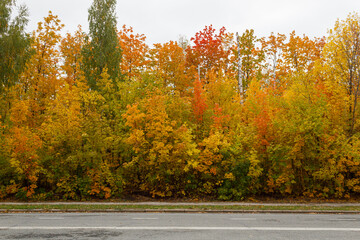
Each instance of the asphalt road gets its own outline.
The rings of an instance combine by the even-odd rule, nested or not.
[[[33,214],[0,214],[0,239],[102,239],[172,239],[244,239],[352,239],[360,239],[360,215],[330,214],[229,214],[169,213],[47,213]]]

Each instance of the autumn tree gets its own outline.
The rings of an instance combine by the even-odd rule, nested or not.
[[[177,42],[172,41],[162,44],[154,44],[154,48],[150,50],[151,56],[151,66],[156,76],[162,80],[164,88],[168,88],[172,91],[174,90],[178,91],[183,95],[189,92],[191,85],[191,79],[186,72],[186,57],[183,48],[180,47]]]
[[[327,38],[313,38],[293,32],[287,35],[278,34],[265,38],[256,37],[253,30],[247,30],[234,41],[233,35],[222,28],[217,32],[211,25],[195,34],[190,43],[182,37],[176,42],[156,43],[149,49],[144,34],[135,34],[131,27],[124,26],[120,31],[116,31],[115,0],[94,0],[89,12],[90,31],[88,36],[80,28],[74,33],[61,37],[62,23],[51,11],[30,37],[23,31],[27,19],[25,8],[21,7],[17,17],[11,18],[15,0],[3,0],[0,5],[0,54],[3,58],[0,68],[0,199],[11,198],[29,200],[65,199],[83,200],[127,197],[129,193],[161,198],[215,198],[223,200],[241,200],[251,197],[349,198],[360,193],[360,126],[358,105],[360,81],[360,19],[357,13],[351,13],[346,20],[338,20]],[[242,87],[246,90],[246,102],[243,95]]]
[[[320,58],[325,42],[325,38],[318,38],[310,39],[307,35],[297,36],[293,30],[288,38],[283,34],[278,34],[276,35],[272,34],[267,38],[261,40],[267,61],[266,78],[263,80],[264,84],[272,88],[272,91],[277,94],[281,94],[290,84],[289,82],[294,74],[310,73],[314,66],[316,61]]]
[[[360,92],[360,74],[359,70],[360,62],[359,56],[360,52],[360,18],[358,14],[353,13],[348,15],[347,19],[342,21],[338,20],[335,25],[334,29],[330,30],[330,35],[324,51],[324,55],[330,70],[328,72],[334,76],[333,78],[340,86],[345,88],[350,99],[348,108],[349,110],[348,133],[350,138],[360,129],[357,123],[358,113],[358,100]]]
[[[97,89],[97,81],[106,67],[111,79],[114,83],[121,79],[121,74],[120,65],[122,53],[119,41],[118,41],[116,25],[117,24],[115,12],[116,6],[116,0],[94,0],[89,10],[89,14],[88,18],[89,24],[89,33],[86,39],[86,43],[82,51],[83,57],[83,68],[88,84],[91,89]]]
[[[175,109],[169,109],[167,102],[171,101],[168,95],[161,94],[161,91],[154,94],[150,94],[148,98],[138,103],[128,107],[127,112],[123,115],[126,120],[126,125],[130,128],[129,137],[125,140],[133,148],[134,154],[130,161],[124,164],[124,167],[127,171],[126,175],[130,176],[128,186],[132,191],[137,190],[156,196],[162,197],[183,196],[190,194],[184,190],[187,183],[187,173],[191,174],[194,162],[198,153],[196,146],[193,142],[190,128],[185,124],[172,119],[170,113]],[[176,108],[180,104],[169,104]]]
[[[196,68],[200,73],[201,79],[206,79],[207,72],[212,70],[217,71],[224,70],[227,68],[228,60],[228,56],[230,52],[230,47],[228,46],[229,40],[230,35],[226,33],[225,26],[220,29],[218,34],[215,33],[216,30],[211,26],[206,26],[203,30],[196,33],[194,37],[190,39],[193,41],[193,46],[188,46],[186,50],[186,54],[187,66],[193,68],[193,72]]]
[[[66,34],[66,37],[61,40],[60,51],[61,49],[61,55],[64,60],[64,62],[61,67],[66,75],[65,80],[67,84],[71,86],[75,84],[83,74],[81,67],[83,61],[83,57],[81,53],[85,40],[85,34],[82,29],[80,25],[78,29],[73,36],[69,33]]]
[[[219,76],[215,73],[210,73],[209,77],[210,81],[206,86],[206,91],[203,93],[206,100],[207,109],[211,111],[210,124],[212,129],[217,126],[221,126],[227,129],[233,128],[237,125],[240,120],[239,116],[241,111],[239,97],[240,97],[237,90],[237,80],[226,76]],[[221,119],[226,116],[227,120]],[[222,124],[215,124],[220,121]]]
[[[267,85],[271,86],[277,93],[282,92],[286,85],[283,79],[284,72],[283,72],[282,68],[284,60],[283,59],[283,50],[286,38],[285,34],[278,34],[276,35],[272,33],[266,40],[266,38],[262,39],[262,42],[268,63],[267,66],[267,76],[268,80]]]
[[[200,155],[196,165],[194,168],[198,181],[202,188],[199,192],[203,194],[212,194],[216,193],[218,188],[222,185],[225,175],[229,176],[231,160],[226,153],[228,152],[232,142],[233,130],[232,120],[239,119],[232,114],[235,113],[235,109],[240,110],[234,105],[240,105],[239,101],[232,101],[232,99],[237,99],[238,95],[234,87],[237,84],[232,84],[228,79],[216,78],[215,74],[211,74],[209,83],[207,86],[207,93],[194,98],[198,101],[204,99],[206,105],[201,110],[201,102],[197,102],[197,105],[192,106],[199,106],[193,110],[198,110],[196,117],[201,117],[201,122],[197,120],[200,125],[195,133],[196,133],[196,140],[200,151]],[[207,111],[207,119],[203,119],[204,112],[201,116],[198,114],[205,110]],[[196,83],[194,96],[197,96],[198,83]]]
[[[42,145],[42,141],[37,134],[27,127],[21,127],[21,122],[26,119],[22,118],[18,119],[15,121],[15,117],[19,117],[18,113],[19,114],[25,114],[29,115],[29,112],[24,112],[21,106],[16,106],[20,109],[13,109],[13,111],[17,111],[19,112],[12,115],[12,119],[16,124],[16,126],[12,128],[11,132],[12,134],[8,136],[8,143],[10,147],[10,154],[11,158],[10,161],[11,167],[15,169],[16,177],[13,181],[20,187],[17,189],[19,198],[25,199],[30,197],[35,194],[35,190],[38,186],[39,174],[41,170],[41,167],[39,163],[40,157],[39,159],[38,151]]]
[[[274,187],[283,194],[305,195],[312,192],[312,178],[313,170],[318,168],[323,155],[327,150],[324,149],[325,144],[322,144],[326,135],[325,133],[332,134],[328,127],[329,122],[326,120],[327,106],[325,96],[321,89],[317,88],[317,83],[314,81],[308,81],[308,77],[305,73],[298,75],[293,79],[292,83],[284,93],[281,104],[283,107],[276,114],[273,118],[273,123],[276,128],[275,148],[270,147],[270,154],[278,157],[272,157],[272,168],[268,178],[269,189],[273,190]]]
[[[322,50],[324,46],[325,42],[325,38],[318,38],[310,39],[308,36],[304,35],[301,37],[296,35],[294,30],[290,35],[288,42],[284,46],[283,54],[284,56],[284,60],[287,66],[287,72],[295,72],[299,73],[301,71],[306,72],[310,72],[314,66],[316,61],[321,57]]]
[[[58,47],[61,38],[60,31],[64,26],[57,17],[50,12],[48,16],[44,18],[44,22],[40,22],[38,25],[38,29],[34,32],[32,47],[34,49],[34,53],[27,64],[19,85],[19,94],[22,95],[21,100],[28,100],[31,105],[30,107],[34,117],[31,121],[34,121],[32,126],[36,126],[41,123],[35,121],[40,120],[48,102],[53,100],[56,91],[62,84],[60,77],[60,53]]]
[[[204,93],[203,84],[200,78],[197,78],[194,82],[194,90],[192,103],[193,113],[195,118],[198,123],[202,123],[205,111],[206,111],[207,107],[206,101],[206,97]]]
[[[239,44],[233,47],[234,55],[235,59],[233,60],[240,58],[240,69],[237,69],[241,72],[240,77],[242,82],[241,85],[245,93],[249,85],[251,80],[256,79],[261,79],[262,71],[262,64],[265,58],[264,52],[261,48],[260,41],[254,34],[254,29],[247,30],[240,36],[239,35],[237,40]],[[238,68],[239,66],[234,67]]]
[[[127,27],[124,24],[123,26],[119,33],[118,33],[120,45],[122,50],[122,58],[120,67],[121,69],[121,73],[129,78],[131,78],[135,76],[139,76],[140,73],[145,70],[145,68],[149,61],[147,58],[147,56],[149,49],[145,42],[146,38],[145,34],[135,34],[132,27]]]
[[[39,176],[41,168],[39,151],[43,142],[40,135],[41,124],[44,122],[46,109],[54,99],[56,92],[61,85],[59,64],[60,56],[58,49],[58,45],[60,41],[60,36],[59,32],[63,26],[58,18],[50,12],[48,16],[44,18],[44,22],[39,22],[37,31],[33,33],[32,47],[35,52],[27,63],[24,71],[16,88],[17,99],[13,103],[11,110],[11,119],[12,124],[7,136],[8,142],[8,150],[11,157],[10,163],[12,167],[16,169],[17,177],[16,183],[24,187],[19,190],[23,197],[32,197],[34,194],[39,182]]]
[[[74,191],[71,187],[76,183],[76,188],[80,191],[83,198],[95,197],[100,198],[108,198],[112,196],[118,196],[122,189],[122,177],[120,167],[122,163],[120,152],[122,137],[121,127],[119,130],[119,123],[121,119],[117,112],[120,105],[117,101],[116,88],[105,68],[97,82],[97,91],[86,91],[86,86],[81,86],[79,94],[80,105],[81,135],[79,144],[81,145],[71,156],[69,160],[69,165],[76,163],[74,171],[84,170],[74,176],[68,173],[66,178],[62,178],[63,180],[62,189],[70,194]],[[76,182],[72,180],[76,178]]]

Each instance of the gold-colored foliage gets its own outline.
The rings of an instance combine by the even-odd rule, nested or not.
[[[134,34],[132,27],[123,26],[108,47],[105,42],[97,45],[108,50],[96,49],[99,56],[91,55],[93,49],[88,48],[92,39],[79,28],[75,33],[61,36],[60,32],[63,26],[58,18],[50,12],[31,35],[32,54],[15,84],[3,86],[0,100],[0,198],[13,198],[26,200],[67,199],[77,200],[119,198],[133,193],[158,198],[215,198],[223,200],[241,200],[254,196],[333,198],[347,198],[360,193],[360,116],[359,108],[360,84],[360,16],[353,12],[344,20],[338,20],[327,38],[311,38],[290,33],[257,38],[253,30],[247,30],[237,39],[223,28],[218,31],[211,26],[206,27],[190,39],[192,43],[171,41],[147,46],[145,34]],[[111,61],[112,50],[116,51],[116,61]],[[102,57],[108,59],[109,67],[102,61]],[[90,65],[95,56],[97,66]],[[122,62],[117,62],[122,54]]]

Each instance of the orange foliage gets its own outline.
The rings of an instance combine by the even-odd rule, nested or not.
[[[28,128],[18,127],[14,127],[12,130],[12,136],[8,139],[11,152],[11,157],[10,164],[15,168],[18,175],[19,179],[23,181],[23,188],[26,193],[26,197],[30,197],[35,193],[34,191],[37,187],[37,182],[40,169],[38,161],[39,157],[37,153],[38,149],[42,146],[42,142],[38,136],[30,131]]]
[[[224,32],[226,31],[225,26],[220,29],[218,34],[215,34],[215,30],[211,25],[206,27],[201,31],[197,32],[192,39],[190,40],[194,42],[194,46],[190,47],[190,45],[186,50],[186,55],[187,67],[190,68],[196,69],[200,66],[200,75],[202,79],[207,79],[206,73],[211,70],[218,71],[225,68],[227,65],[230,52],[230,48],[226,46],[228,39],[228,34]]]
[[[186,62],[184,50],[179,46],[177,42],[172,41],[162,44],[154,44],[154,48],[151,49],[152,65],[153,69],[156,74],[162,81],[165,88],[173,89],[179,91],[183,95],[188,92],[188,91],[191,86],[191,81],[189,77],[186,73]]]
[[[80,78],[81,72],[80,66],[82,63],[82,58],[81,51],[85,41],[85,35],[82,29],[80,25],[78,29],[73,36],[67,32],[66,37],[61,40],[60,48],[63,59],[65,60],[63,65],[61,66],[63,70],[66,74],[65,80],[68,85],[72,86]]]
[[[145,42],[146,38],[145,34],[134,34],[132,27],[127,28],[126,25],[123,25],[122,30],[118,34],[119,41],[122,51],[122,60],[120,65],[122,74],[123,74],[130,78],[137,76],[143,71],[144,71],[148,63],[147,56],[149,49]]]
[[[203,117],[204,113],[205,112],[207,107],[206,100],[205,95],[204,97],[204,92],[201,80],[200,79],[196,79],[194,83],[194,94],[192,104],[193,108],[193,112],[196,120],[200,123],[203,121]]]
[[[223,113],[223,109],[216,103],[214,109],[214,114],[213,119],[214,121],[213,126],[214,128],[219,130],[225,128],[226,130],[227,126],[226,128],[227,123],[230,121],[230,116],[228,114],[224,115]]]
[[[224,200],[241,200],[248,196],[298,196],[328,198],[347,198],[360,192],[360,109],[358,104],[360,93],[360,46],[359,42],[360,16],[352,13],[346,21],[338,21],[328,39],[297,36],[294,31],[288,35],[273,34],[267,38],[257,38],[252,30],[246,30],[234,45],[233,35],[222,28],[217,32],[211,25],[195,34],[190,45],[173,41],[154,44],[150,50],[143,34],[135,34],[132,28],[124,25],[112,43],[121,44],[108,52],[122,49],[122,60],[120,64],[120,52],[116,52],[117,60],[107,62],[115,64],[109,72],[100,57],[107,45],[99,44],[98,54],[92,55],[91,44],[84,48],[84,43],[89,40],[80,28],[74,35],[68,34],[62,39],[60,32],[63,26],[58,18],[50,12],[33,32],[31,46],[33,53],[15,86],[6,88],[0,98],[0,113],[0,198],[12,197],[35,200],[57,198],[82,200],[96,198],[122,197],[121,193],[142,194],[154,197],[217,197]],[[119,67],[125,78],[119,77]],[[90,90],[86,82],[92,83]],[[87,70],[87,78],[82,70]]]

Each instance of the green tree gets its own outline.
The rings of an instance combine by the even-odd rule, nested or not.
[[[83,69],[90,88],[97,89],[97,85],[96,83],[104,69],[106,67],[111,80],[115,83],[117,79],[121,78],[120,64],[122,55],[120,44],[118,40],[116,26],[117,23],[115,14],[116,0],[94,0],[92,5],[89,10],[89,14],[88,18],[89,24],[89,34],[87,37],[87,42],[82,51],[83,57]]]
[[[2,92],[4,88],[15,84],[19,75],[23,70],[27,60],[29,57],[29,52],[30,40],[29,36],[24,29],[28,21],[27,17],[28,15],[27,9],[24,5],[20,6],[18,15],[13,19],[11,19],[12,11],[15,4],[15,0],[4,0],[0,2],[0,60],[1,58],[0,67],[0,92]]]

